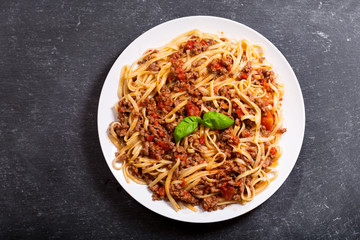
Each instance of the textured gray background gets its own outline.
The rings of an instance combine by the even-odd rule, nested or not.
[[[101,239],[173,238],[178,239],[239,239],[244,237],[267,239],[288,238],[325,239],[329,238],[350,239],[360,238],[359,140],[360,132],[359,68],[360,6],[359,1],[230,1],[35,1],[0,1],[0,165],[0,239],[26,238]],[[112,175],[103,158],[97,137],[96,116],[99,94],[107,73],[117,57],[131,41],[150,28],[168,20],[189,15],[211,15],[229,18],[245,24],[261,33],[276,45],[288,59],[298,78],[303,92],[306,108],[306,129],[303,147],[296,166],[285,183],[271,198],[258,208],[243,216],[221,223],[200,225],[183,223],[167,219],[146,209],[135,201],[121,188]]]

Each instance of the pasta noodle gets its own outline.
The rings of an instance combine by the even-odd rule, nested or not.
[[[272,70],[272,66],[263,56],[264,51],[261,46],[252,44],[244,39],[237,41],[213,34],[192,30],[177,37],[167,44],[159,48],[149,50],[130,66],[124,66],[121,73],[118,90],[119,101],[116,105],[118,120],[110,124],[109,133],[110,139],[118,149],[112,167],[123,171],[126,181],[132,180],[140,184],[146,184],[153,193],[153,200],[169,200],[177,212],[183,206],[197,212],[194,206],[199,205],[206,211],[212,211],[236,203],[244,204],[263,191],[278,174],[276,168],[281,152],[278,142],[286,129],[282,128],[283,120],[281,110],[281,103],[284,92],[283,84],[276,80],[276,75]],[[234,120],[234,124],[222,131],[199,125],[196,130],[176,143],[173,136],[174,130],[179,122],[187,116],[200,116],[209,111],[222,113]]]

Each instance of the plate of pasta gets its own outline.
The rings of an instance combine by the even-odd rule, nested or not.
[[[176,19],[156,26],[135,39],[120,55],[112,67],[103,85],[98,108],[98,131],[100,143],[106,162],[120,185],[136,200],[149,209],[164,216],[181,221],[200,223],[223,221],[239,216],[255,208],[272,196],[286,180],[294,166],[300,152],[305,130],[305,109],[300,86],[290,65],[278,49],[267,39],[249,27],[228,19],[206,16],[196,16]]]

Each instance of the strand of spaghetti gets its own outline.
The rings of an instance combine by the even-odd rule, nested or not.
[[[134,161],[139,155],[143,147],[140,143],[139,145],[134,146],[132,152],[132,156],[129,161]]]
[[[234,62],[233,65],[234,66],[239,66],[242,58],[242,52],[243,52],[240,42],[237,42],[236,46],[235,50],[236,48],[237,57]],[[239,72],[239,71],[238,67],[233,67],[230,72],[230,74],[234,75],[235,77]]]
[[[185,177],[185,182],[187,182],[187,183],[195,180],[201,177],[214,174],[218,173],[221,170],[212,170],[210,171],[202,171],[194,174],[186,178]]]
[[[126,169],[125,171],[127,164],[125,161],[124,163],[121,169],[122,169],[123,175],[127,183],[129,183],[130,182],[128,177],[126,173]]]
[[[119,83],[118,88],[118,97],[121,98],[123,97],[123,90],[125,75],[127,71],[128,67],[126,64],[122,69],[120,75]]]
[[[167,63],[159,72],[157,76],[156,87],[157,92],[160,93],[161,88],[162,88],[165,83],[167,79],[167,77],[169,73],[169,69],[171,65],[171,63]]]
[[[180,177],[180,179],[185,177],[195,172],[196,171],[197,171],[206,167],[207,165],[207,163],[203,163],[203,164],[198,165],[188,168],[185,169],[180,171],[179,179]]]
[[[248,104],[253,108],[255,109],[256,113],[255,117],[255,121],[257,125],[260,125],[261,112],[260,108],[245,95],[234,85],[234,89],[235,89],[237,94],[239,95],[240,99],[247,103]]]
[[[271,178],[269,178],[270,182],[277,178],[278,174],[278,170],[274,169],[276,168],[271,167],[267,167],[266,171],[267,169],[268,172],[266,173],[269,173],[274,172],[274,176]]]
[[[168,165],[165,163],[160,163],[153,165],[153,166],[143,170],[144,173],[147,173],[155,170],[165,165]]]
[[[214,90],[214,85],[213,87],[214,83],[212,80],[210,83],[210,97],[215,97]],[[213,99],[213,103],[216,108],[220,107],[219,106],[216,100],[217,99]]]
[[[275,115],[277,123],[276,125],[270,134],[271,135],[275,135],[281,127],[283,123],[283,118],[279,118],[281,119],[279,121],[277,115]]]
[[[170,116],[172,115],[187,104],[188,101],[186,100],[182,102],[178,105],[169,113],[163,118],[166,119]]]
[[[198,183],[199,183],[201,179],[198,179],[194,181],[189,184],[186,184],[184,190],[187,191],[191,190],[194,186],[198,185]]]
[[[267,187],[270,182],[270,181],[267,177],[260,177],[262,178],[258,178],[252,181],[251,185],[254,187],[255,191],[255,195],[259,194],[261,192]],[[262,184],[261,184],[256,187],[255,186],[255,185],[260,182],[262,182]],[[266,174],[264,175],[266,176]]]
[[[136,136],[135,133],[129,140],[126,145],[127,146],[125,146],[119,151],[119,155],[122,155],[127,150],[134,146],[136,144],[141,144],[141,142],[139,138],[138,137],[138,133]],[[135,137],[132,137],[134,136],[135,134]]]
[[[125,172],[125,175],[134,182],[138,184],[145,185],[146,185],[146,182],[144,180],[140,179],[139,179],[133,175],[129,173],[128,168],[129,170],[129,166],[127,165],[123,168]]]
[[[158,177],[149,184],[149,187],[152,187],[165,177],[168,175],[169,171],[166,171],[158,175]]]
[[[203,86],[209,82],[210,82],[211,85],[211,80],[213,80],[214,79],[216,75],[214,74],[209,74],[207,77],[202,80],[203,79],[199,79],[198,78],[199,82],[197,81],[195,84],[195,89],[197,89]],[[203,81],[200,81],[201,80]]]
[[[228,201],[218,202],[217,205],[219,206],[224,205],[235,204],[239,203],[242,204],[242,202],[241,201],[237,201],[231,200],[233,201]]]
[[[169,118],[165,119],[166,124],[167,123],[170,123],[176,120],[176,114],[173,114],[171,118]]]
[[[256,142],[254,140],[254,142],[256,145],[258,149],[256,159],[254,165],[254,166],[258,166],[260,162],[262,154],[263,154],[261,150],[260,145]]]
[[[218,180],[216,179],[211,179],[206,176],[204,177],[203,177],[206,181],[211,182],[215,182]]]
[[[224,163],[226,159],[226,155],[222,152],[217,153],[215,156],[214,155],[211,159],[207,164],[206,169],[206,170],[210,170],[218,167]],[[219,155],[223,156],[223,158],[222,162],[221,162],[217,164],[215,163],[216,159],[217,156],[221,156]]]
[[[199,211],[196,209],[196,208],[189,204],[184,202],[182,202],[183,205],[189,209],[195,212]]]
[[[170,170],[167,176],[165,183],[165,188],[166,194],[170,202],[171,202],[175,209],[175,211],[177,211],[181,208],[180,207],[171,195],[170,192],[170,185],[172,177],[172,176],[174,172],[178,167],[180,163],[180,162],[179,158],[176,163],[174,165]]]
[[[181,96],[186,94],[185,90],[184,92],[172,93],[170,95],[172,99],[175,99]]]
[[[149,121],[148,117],[147,119],[146,108],[144,108],[143,107],[142,112],[144,119],[144,128],[147,132],[148,131]]]
[[[155,82],[151,84],[150,85],[146,91],[143,95],[138,102],[138,106],[145,98],[147,98],[156,87],[156,83]]]
[[[246,192],[247,192],[247,196],[245,196],[245,192],[244,191],[241,195],[241,198],[246,201],[250,201],[254,198],[255,194],[255,191],[253,187],[251,187],[245,186]]]
[[[249,170],[244,173],[243,173],[236,177],[235,182],[236,182],[245,177],[252,174],[253,173],[259,170],[260,167],[261,169],[261,166],[257,166],[256,168]]]
[[[218,147],[214,140],[210,137],[209,132],[208,130],[206,131],[205,132],[206,139],[210,139],[210,141],[214,147],[215,147],[218,152],[222,152],[221,151]]]
[[[112,162],[112,167],[117,170],[121,170],[124,166],[125,164],[122,160],[121,163],[117,162],[121,160],[118,159],[118,157],[115,157]],[[120,166],[119,168],[117,164],[122,164]]]
[[[125,96],[127,100],[131,103],[134,109],[134,111],[139,112],[139,108],[137,104],[133,98],[129,95],[129,94]]]
[[[212,194],[200,195],[195,195],[195,197],[202,199],[210,197],[216,195],[215,193],[210,193]]]

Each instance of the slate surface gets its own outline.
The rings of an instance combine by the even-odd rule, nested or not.
[[[315,239],[360,239],[359,143],[360,129],[359,71],[360,1],[348,1],[190,1],[17,1],[1,0],[0,5],[0,147],[1,166],[0,171],[0,239],[7,239],[142,239],[172,238],[177,239],[230,239],[251,238],[263,239],[290,238]],[[177,222],[160,216],[144,208],[124,192],[110,172],[103,158],[97,137],[96,116],[99,93],[107,73],[117,57],[131,41],[148,29],[168,20],[188,15],[211,15],[229,18],[245,24],[261,33],[279,48],[291,64],[299,80],[305,100],[307,121],[304,143],[298,162],[285,184],[265,203],[248,214],[226,222],[200,225]]]

